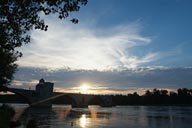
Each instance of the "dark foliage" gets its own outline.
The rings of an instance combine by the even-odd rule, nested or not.
[[[0,128],[10,128],[10,125],[13,123],[11,121],[13,117],[15,114],[15,110],[11,107],[7,105],[3,104],[4,105],[0,106]]]
[[[113,102],[117,105],[192,105],[192,89],[182,88],[177,90],[177,93],[172,91],[170,92],[169,92],[166,90],[161,90],[155,89],[152,91],[147,90],[145,94],[141,96],[137,95],[136,93],[130,94],[126,95],[128,96],[122,95],[117,95],[113,96]]]
[[[10,82],[13,77],[13,73],[15,72],[17,66],[14,62],[18,59],[17,58],[22,56],[22,53],[16,50],[16,48],[20,47],[24,44],[26,44],[30,42],[30,30],[34,29],[38,29],[42,30],[47,31],[48,27],[40,16],[40,12],[46,15],[53,14],[58,15],[59,20],[60,19],[64,19],[68,17],[71,12],[75,12],[80,10],[80,5],[85,5],[87,4],[87,0],[1,0],[0,3],[0,86],[2,85],[6,85]],[[72,17],[71,22],[75,24],[78,23],[78,19]]]

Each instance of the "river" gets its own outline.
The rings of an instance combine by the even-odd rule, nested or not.
[[[16,116],[15,114],[14,120],[20,120],[23,124],[18,128],[25,128],[28,121],[33,119],[38,124],[40,128],[192,128],[192,107],[166,106],[118,106],[110,108],[104,108],[97,106],[89,106],[89,108],[71,108],[71,106],[61,105],[54,105],[52,109],[28,108],[27,105],[21,104],[12,104],[16,111]]]

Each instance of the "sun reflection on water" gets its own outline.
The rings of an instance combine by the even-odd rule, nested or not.
[[[87,115],[83,114],[80,119],[80,126],[83,128],[87,127],[86,126],[87,121],[86,120],[86,116]]]

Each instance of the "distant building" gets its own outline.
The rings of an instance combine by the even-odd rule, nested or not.
[[[46,97],[52,95],[53,91],[54,84],[50,82],[45,82],[45,80],[44,79],[40,79],[39,82],[40,83],[36,85],[36,90],[35,90],[37,95],[40,97]]]

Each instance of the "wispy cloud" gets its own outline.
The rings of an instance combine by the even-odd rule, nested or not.
[[[153,61],[157,55],[157,53],[147,53],[139,58],[138,56],[129,54],[129,49],[140,46],[147,45],[151,42],[151,39],[140,34],[141,29],[139,25],[135,24],[124,25],[120,25],[112,28],[99,28],[91,27],[85,23],[84,25],[80,24],[76,25],[61,22],[49,19],[48,22],[49,26],[49,30],[47,32],[37,31],[33,31],[31,35],[32,36],[32,40],[30,44],[22,48],[21,51],[23,51],[24,55],[17,63],[21,66],[25,66],[58,69],[69,67],[72,69],[98,70],[104,70],[117,68],[134,68],[145,63]]]

